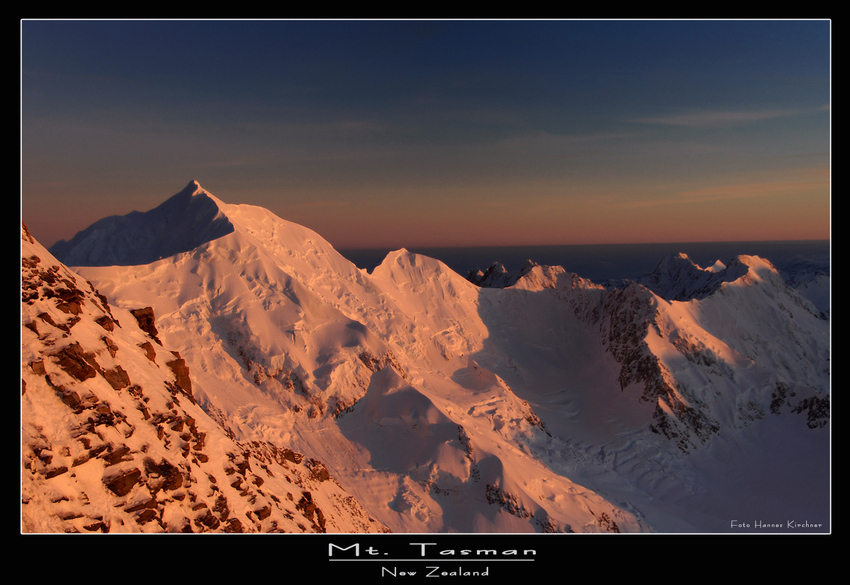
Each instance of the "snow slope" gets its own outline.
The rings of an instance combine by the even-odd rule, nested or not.
[[[116,308],[152,306],[162,343],[179,351],[192,372],[193,393],[198,405],[228,427],[239,441],[280,443],[315,459],[382,524],[395,532],[730,531],[730,513],[780,515],[791,509],[828,528],[828,491],[829,324],[760,258],[740,258],[706,271],[675,258],[653,290],[636,282],[609,290],[558,268],[527,264],[517,278],[493,280],[503,288],[478,287],[436,260],[398,249],[370,274],[356,268],[315,233],[256,207],[225,204],[193,182],[176,196],[186,213],[172,217],[164,238],[204,243],[143,264],[133,258],[157,258],[165,247],[148,239],[157,209],[116,224],[128,240],[138,225],[140,244],[125,258],[108,228],[81,233],[74,246],[59,248]],[[800,455],[782,463],[799,480],[780,488],[765,482],[778,459],[777,443]],[[99,266],[102,249],[111,249],[112,266]],[[211,224],[229,226],[220,235]]]
[[[512,287],[560,298],[560,309],[545,309],[538,315],[518,314],[516,307],[490,313],[490,331],[507,331],[499,335],[505,348],[518,346],[503,339],[518,332],[530,336],[528,356],[512,350],[510,370],[536,373],[531,380],[514,379],[498,360],[483,362],[505,377],[523,398],[530,402],[552,432],[568,444],[547,461],[556,469],[565,469],[573,479],[631,502],[657,531],[730,532],[733,519],[769,520],[787,527],[787,519],[808,518],[815,531],[829,530],[829,393],[830,387],[829,324],[819,311],[786,284],[769,262],[755,257],[738,257],[729,262],[730,271],[719,262],[703,277],[693,272],[702,270],[680,256],[661,262],[660,267],[680,266],[659,279],[660,270],[646,278],[664,296],[682,298],[669,301],[636,282],[610,291],[585,282],[559,267],[534,267]],[[534,319],[539,325],[532,334],[524,331],[521,324]],[[643,430],[647,427],[665,441],[656,441]],[[592,367],[598,375],[576,376]],[[509,290],[482,293],[505,296]],[[752,531],[764,532],[751,522]]]

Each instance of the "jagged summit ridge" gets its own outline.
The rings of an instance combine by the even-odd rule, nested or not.
[[[751,279],[773,278],[778,285],[782,278],[769,261],[755,256],[740,255],[735,257],[726,265],[719,260],[712,266],[704,268],[696,264],[684,252],[665,257],[653,271],[639,278],[637,282],[645,286],[666,300],[684,301],[694,299],[703,299],[717,291],[725,283],[731,283],[749,275]]]
[[[51,254],[68,266],[82,266],[141,265],[193,249],[205,243],[222,237],[232,232],[234,227],[222,210],[222,203],[201,187],[197,181],[191,181],[184,189],[150,211],[144,212],[135,211],[123,216],[113,216],[102,219],[77,234],[69,241],[62,240],[50,248]]]
[[[468,273],[466,278],[475,285],[484,288],[506,288],[516,283],[517,275],[510,273],[502,263],[498,262],[494,262],[486,271],[479,270],[473,270]]]

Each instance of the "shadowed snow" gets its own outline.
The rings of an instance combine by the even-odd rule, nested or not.
[[[124,266],[148,264],[157,260],[191,250],[203,244],[231,233],[235,228],[221,212],[218,201],[203,189],[193,180],[186,188],[157,207],[147,212],[134,211],[124,216],[113,216],[102,219],[74,236],[69,242],[64,240],[56,243],[49,251],[58,259],[68,266]]]

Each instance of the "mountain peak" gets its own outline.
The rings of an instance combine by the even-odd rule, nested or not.
[[[193,196],[205,194],[206,195],[210,195],[200,184],[198,181],[193,179],[188,184],[180,193],[188,193]]]
[[[781,284],[781,277],[770,262],[758,256],[738,255],[727,264],[718,260],[710,267],[704,268],[696,264],[684,252],[667,256],[658,265],[654,271],[639,278],[637,282],[645,286],[663,298],[680,301],[705,298],[720,288],[723,283],[734,282],[746,276],[748,281],[770,279],[776,284]]]
[[[205,243],[231,233],[235,229],[221,209],[221,202],[204,189],[197,180],[193,180],[182,190],[152,210],[145,212],[134,211],[124,216],[113,216],[102,219],[77,234],[69,241],[59,241],[50,249],[51,253],[66,265],[75,266],[139,265],[148,264],[162,258],[191,250]]]

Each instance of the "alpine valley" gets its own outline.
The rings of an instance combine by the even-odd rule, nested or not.
[[[703,268],[681,255],[664,258],[655,271],[633,282],[596,284],[558,267],[529,263],[515,275],[498,266],[464,277],[431,258],[397,249],[371,272],[356,267],[316,233],[255,206],[226,204],[194,182],[153,210],[106,218],[47,251],[21,226],[22,531],[28,533],[102,532],[555,533],[637,533],[830,532],[830,319],[828,305],[815,306],[830,282],[801,274],[783,275],[764,257],[740,256]]]

